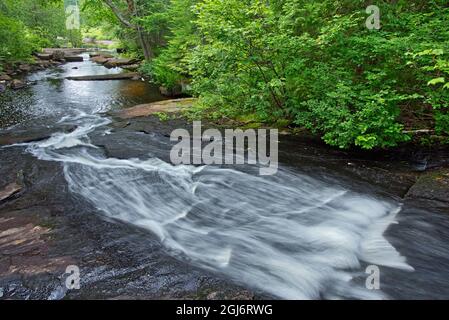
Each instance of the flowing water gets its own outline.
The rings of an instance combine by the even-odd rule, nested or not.
[[[67,125],[76,128],[69,132],[57,132],[45,140],[17,145],[41,160],[61,163],[70,192],[92,204],[101,215],[147,230],[157,236],[169,254],[182,260],[226,277],[250,288],[254,288],[274,297],[291,299],[338,298],[367,298],[424,297],[437,287],[439,297],[448,297],[446,276],[448,247],[439,233],[426,244],[407,242],[417,236],[429,236],[428,230],[449,230],[447,218],[434,223],[420,221],[424,215],[412,210],[419,225],[403,217],[402,202],[396,198],[340,182],[337,175],[312,174],[283,164],[275,176],[259,176],[257,168],[246,166],[236,168],[209,166],[174,166],[166,159],[172,145],[167,137],[154,133],[143,138],[141,133],[119,137],[111,131],[111,119],[103,113],[109,110],[162,99],[153,88],[142,82],[131,81],[75,82],[61,79],[70,75],[88,75],[119,71],[109,70],[86,61],[78,64],[68,64],[58,70],[38,72],[29,78],[37,83],[20,97],[29,104],[20,116],[32,120],[35,126]],[[389,282],[383,290],[369,290],[365,287],[366,265],[380,265]],[[99,138],[110,139],[132,154],[138,149],[141,154],[137,157],[110,157],[95,140]],[[397,226],[404,236],[392,236],[397,246],[384,236],[386,229],[400,221]],[[429,276],[422,267],[428,266],[429,261],[437,261],[441,265]],[[422,280],[421,293],[414,294],[412,281],[418,276]],[[18,130],[16,125],[4,131]],[[16,100],[12,98],[8,103],[13,104]],[[432,253],[426,256],[425,249]]]

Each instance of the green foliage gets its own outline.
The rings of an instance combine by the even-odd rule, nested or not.
[[[195,28],[193,22],[196,16],[192,10],[194,4],[198,2],[197,0],[172,0],[170,6],[165,13],[165,21],[167,21],[167,27],[170,32],[170,36],[167,45],[155,59],[151,61],[145,71],[148,75],[152,77],[154,81],[168,88],[172,88],[180,83],[184,79],[189,77],[189,66],[192,51],[200,40],[196,34]]]
[[[427,82],[427,86],[423,86],[422,89],[425,100],[434,110],[435,126],[437,133],[442,134],[449,134],[449,115],[448,111],[449,93],[449,40],[446,40],[446,43],[441,43],[429,44],[429,46],[433,46],[433,49],[429,49],[409,54],[413,60],[408,63],[412,68],[420,68],[421,72],[418,76],[422,83]],[[446,23],[449,23],[449,19],[446,19]],[[439,44],[440,48],[434,48]]]
[[[344,149],[353,145],[363,148],[390,147],[411,138],[403,130],[434,125],[439,133],[449,133],[449,117],[446,112],[449,88],[448,60],[449,10],[443,1],[378,1],[381,13],[381,30],[369,30],[366,26],[365,1],[351,0],[331,0],[318,2],[310,0],[254,0],[250,1],[232,0],[223,1],[209,0],[198,1],[172,0],[172,6],[177,6],[176,22],[172,19],[168,46],[153,62],[149,71],[157,82],[172,86],[183,78],[191,81],[194,93],[201,98],[196,113],[207,110],[215,117],[234,117],[254,113],[265,122],[274,123],[278,119],[287,119],[322,136],[327,143]],[[178,19],[181,11],[188,12],[188,19]],[[434,121],[427,120],[428,112]]]
[[[170,120],[171,116],[164,112],[155,112],[154,115],[158,117],[161,122],[165,122]]]
[[[34,48],[31,40],[32,38],[25,26],[20,22],[5,16],[0,12],[0,62],[6,62],[29,58]]]
[[[370,1],[358,0],[144,0],[112,0],[107,6],[104,0],[83,0],[84,34],[99,39],[117,36],[130,55],[145,57],[146,61],[139,70],[168,89],[188,83],[193,94],[200,98],[196,108],[188,111],[189,118],[197,118],[206,114],[215,119],[255,117],[261,122],[278,126],[283,123],[307,129],[321,136],[326,143],[341,148],[357,147],[366,149],[391,147],[410,139],[406,132],[416,129],[434,129],[438,134],[449,135],[449,5],[446,0],[376,0],[381,12],[381,30],[369,30],[365,24],[368,15],[365,10]],[[62,1],[24,0],[18,4],[15,0],[0,0],[0,12],[3,16],[0,25],[1,55],[6,59],[24,56],[42,46],[57,44],[58,36],[69,37],[60,27],[63,16],[58,12]]]
[[[81,39],[80,33],[76,31],[67,31],[65,27],[65,21],[66,19],[62,0],[24,0],[20,1],[12,0],[0,0],[0,58],[5,62],[30,59],[32,52],[39,51],[44,47],[57,47],[63,43],[63,39],[67,39],[65,42],[72,40],[73,44],[78,44]]]

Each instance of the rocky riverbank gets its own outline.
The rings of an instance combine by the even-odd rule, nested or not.
[[[42,53],[36,53],[29,61],[25,62],[7,63],[0,68],[1,72],[0,73],[0,94],[9,88],[15,90],[23,89],[31,83],[24,81],[24,77],[28,74],[32,72],[44,70],[51,67],[59,66],[67,62],[82,62],[84,58],[78,55],[81,53],[86,52],[86,49],[81,48],[67,49],[59,49],[50,48],[44,49]]]

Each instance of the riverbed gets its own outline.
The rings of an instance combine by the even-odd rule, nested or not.
[[[327,147],[314,139],[287,135],[280,137],[279,170],[275,176],[259,177],[257,167],[247,165],[235,167],[171,165],[169,157],[171,148],[170,133],[177,128],[191,129],[191,124],[181,118],[162,122],[156,117],[142,117],[122,121],[111,116],[112,111],[164,99],[156,87],[143,81],[129,80],[103,81],[69,81],[66,77],[118,73],[120,69],[108,69],[89,61],[86,54],[84,62],[68,63],[60,67],[31,74],[27,79],[32,85],[22,91],[10,92],[1,97],[2,119],[0,159],[0,189],[16,180],[23,188],[0,205],[0,298],[25,299],[162,299],[179,298],[208,299],[404,299],[449,298],[449,206],[443,189],[441,197],[435,191],[430,198],[417,183],[428,170],[446,168],[449,157],[446,149],[433,153],[405,151],[394,155],[338,151]],[[81,285],[80,290],[67,290],[64,273],[68,265],[79,266]],[[367,266],[377,266],[379,270],[380,288],[373,291],[366,287]],[[444,171],[437,178],[447,181]]]

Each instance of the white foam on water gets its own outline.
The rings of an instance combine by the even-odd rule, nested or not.
[[[44,141],[29,144],[28,151],[40,159],[64,162],[64,172],[71,191],[84,197],[106,216],[144,228],[154,233],[171,254],[190,261],[199,266],[227,276],[238,282],[284,299],[349,298],[371,299],[385,298],[381,292],[370,291],[352,281],[356,274],[360,274],[362,262],[409,270],[414,270],[382,235],[400,210],[399,204],[356,193],[339,186],[281,168],[275,176],[262,177],[235,170],[209,166],[174,166],[154,157],[146,160],[104,158],[94,154],[87,134],[110,121],[104,118],[86,115],[75,119],[83,124],[71,133],[59,133]]]

